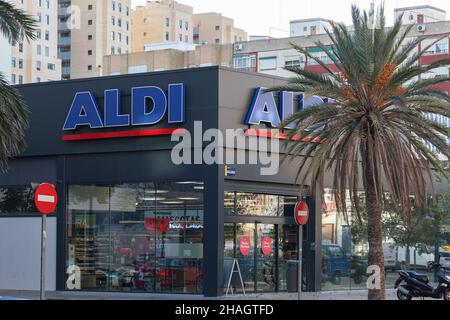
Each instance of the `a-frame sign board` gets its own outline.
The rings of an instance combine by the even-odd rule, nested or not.
[[[245,289],[238,261],[237,259],[225,259],[224,262],[224,268],[225,282],[224,284],[226,288],[226,297],[231,290],[231,294],[234,295],[234,292],[233,287],[236,287],[236,285],[240,285],[243,291],[244,296],[246,295],[245,293]]]

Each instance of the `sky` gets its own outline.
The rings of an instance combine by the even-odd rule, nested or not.
[[[267,35],[275,37],[289,37],[289,21],[298,19],[313,18],[319,17],[347,23],[345,24],[351,24],[350,8],[352,4],[357,3],[359,6],[368,10],[372,0],[259,0],[179,0],[177,1],[194,7],[194,13],[209,12],[213,11],[220,12],[229,17],[235,19],[235,26],[245,29],[251,35]],[[438,7],[448,12],[447,19],[450,15],[450,1],[446,0],[385,0],[386,13],[388,24],[393,24],[393,12],[395,7],[403,7],[419,5],[430,5]],[[145,4],[147,0],[131,0],[133,6]],[[383,0],[373,0],[377,5]]]

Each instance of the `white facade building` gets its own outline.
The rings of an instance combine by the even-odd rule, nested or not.
[[[330,24],[327,20],[320,18],[315,18],[311,19],[306,19],[296,20],[290,21],[290,37],[304,36],[308,36],[322,34],[326,34],[325,29],[330,28]]]
[[[423,24],[444,21],[446,20],[446,11],[432,6],[425,5],[423,6],[418,6],[399,8],[395,9],[394,12],[395,20],[403,14],[403,19],[402,17],[403,24]]]
[[[0,36],[0,50],[1,54],[0,65],[0,72],[7,81],[10,82],[11,80],[11,69],[12,53],[11,46],[7,39],[2,36]]]

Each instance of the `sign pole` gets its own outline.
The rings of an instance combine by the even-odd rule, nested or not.
[[[299,224],[298,229],[298,276],[298,300],[301,300],[302,282],[302,237],[303,239],[302,232],[303,226]]]
[[[46,215],[44,214],[42,215],[41,236],[41,262],[40,289],[40,300],[45,300],[45,263],[46,243]]]

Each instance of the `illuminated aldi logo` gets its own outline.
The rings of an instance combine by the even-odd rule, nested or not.
[[[131,89],[131,114],[126,114],[122,112],[121,103],[121,94],[119,89],[109,89],[104,91],[104,111],[102,116],[95,97],[91,91],[77,92],[75,95],[68,114],[63,126],[63,131],[74,131],[83,127],[88,127],[92,129],[101,129],[123,127],[139,127],[155,125],[161,122],[163,118],[167,115],[169,124],[177,124],[185,122],[185,89],[184,84],[169,84],[167,93],[161,88],[154,86],[135,87]],[[143,136],[168,135],[172,134],[178,128],[168,128],[166,129],[140,130],[114,131],[106,132],[105,131],[79,134],[66,134],[62,137],[64,141],[79,140],[86,140]],[[152,105],[151,110],[148,110],[150,105]]]

